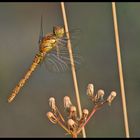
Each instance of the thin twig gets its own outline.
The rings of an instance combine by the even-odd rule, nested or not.
[[[93,115],[96,111],[96,107],[95,109],[94,107],[91,113],[85,122],[80,128],[77,132],[77,135],[81,132],[82,128],[87,124]]]
[[[75,91],[78,108],[80,118],[82,116],[82,112],[80,100],[80,96],[79,93],[77,80],[76,75],[74,62],[73,57],[71,45],[69,32],[68,27],[66,14],[65,9],[64,2],[61,2],[61,6],[63,17],[65,29],[68,40],[68,45],[67,45],[70,57],[71,65],[73,79]],[[84,139],[86,136],[85,130],[83,127],[82,132]]]
[[[56,106],[56,111],[57,111],[62,121],[65,123],[65,121],[62,115]]]
[[[125,92],[124,84],[123,75],[122,65],[121,58],[120,46],[119,39],[118,27],[117,22],[116,9],[115,2],[112,2],[112,9],[113,15],[114,25],[115,37],[116,43],[117,57],[118,63],[118,67],[120,82],[121,94],[122,102],[123,110],[124,118],[124,122],[126,137],[128,138],[130,137],[129,132],[128,118],[127,113],[126,101]]]
[[[94,114],[94,113],[107,103],[109,102],[105,101],[101,104],[95,105],[91,113],[88,117],[84,123],[84,125],[83,123],[81,127],[80,125],[80,128],[77,132],[77,136],[79,134],[82,128],[86,126],[86,125]]]
[[[57,119],[59,125],[69,134],[70,134],[69,130],[61,123],[62,122]]]

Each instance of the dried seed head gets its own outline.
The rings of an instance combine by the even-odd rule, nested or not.
[[[71,106],[70,108],[69,117],[70,118],[75,120],[77,117],[77,111],[75,106]]]
[[[72,119],[68,119],[67,123],[68,127],[69,130],[73,132],[76,132],[77,128],[77,126],[74,120]]]
[[[88,109],[83,109],[83,113],[84,115],[88,115],[89,113]]]
[[[96,103],[98,103],[98,102],[103,100],[103,97],[105,93],[104,94],[104,90],[100,89],[101,90],[98,90],[97,94],[95,96],[93,101]]]
[[[93,97],[94,95],[94,85],[92,84],[88,84],[87,89],[87,94],[89,97]]]
[[[76,107],[75,106],[71,106],[70,109],[71,112],[76,112]]]
[[[116,96],[118,94],[114,91],[112,91],[108,98],[107,97],[107,101],[109,102],[110,105],[111,103]]]
[[[65,96],[64,99],[64,107],[65,109],[69,109],[72,104],[70,98],[71,97]]]
[[[46,115],[51,122],[55,124],[57,123],[57,119],[52,112],[48,112],[47,114],[46,112]]]
[[[69,126],[73,126],[75,124],[74,120],[70,119],[68,119],[68,124]]]
[[[86,109],[83,109],[82,114],[82,119],[86,120],[89,113],[90,112]]]
[[[99,92],[96,94],[98,94],[98,98],[102,100],[103,100],[103,97],[105,93],[104,94],[104,90],[101,89],[97,91]]]
[[[49,105],[54,112],[56,110],[56,106],[55,99],[56,98],[52,97],[50,98],[49,99]]]

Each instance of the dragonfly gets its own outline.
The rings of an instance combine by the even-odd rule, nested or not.
[[[42,64],[43,61],[45,65],[48,70],[55,72],[60,72],[69,70],[70,66],[71,66],[68,49],[67,47],[67,43],[69,39],[72,41],[74,38],[75,40],[75,35],[71,35],[76,33],[80,34],[80,30],[79,29],[69,32],[70,33],[70,37],[71,38],[67,38],[66,33],[64,29],[64,27],[58,26],[54,26],[53,28],[53,32],[49,33],[45,35],[43,33],[43,27],[42,22],[43,24],[42,15],[41,17],[41,25],[39,39],[38,43],[39,47],[39,51],[38,52],[35,56],[31,65],[28,70],[24,76],[15,87],[12,91],[11,95],[8,97],[8,101],[9,103],[13,101],[20,91],[32,74],[36,69],[39,64]],[[81,64],[81,59],[78,54],[73,51],[73,55],[74,61],[75,66]]]

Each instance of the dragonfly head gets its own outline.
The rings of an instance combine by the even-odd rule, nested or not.
[[[53,29],[53,33],[59,38],[63,37],[65,32],[63,27],[58,26],[54,26]]]

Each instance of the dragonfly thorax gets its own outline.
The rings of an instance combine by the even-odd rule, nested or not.
[[[49,36],[46,36],[43,38],[39,48],[40,52],[45,53],[47,53],[51,50],[56,46],[56,37],[53,35]]]

